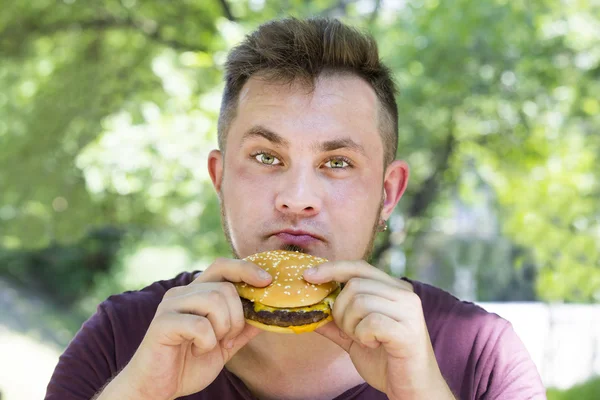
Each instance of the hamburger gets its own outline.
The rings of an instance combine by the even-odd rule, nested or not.
[[[332,309],[335,299],[341,290],[338,282],[329,282],[322,284],[312,284],[303,279],[304,270],[328,261],[325,259],[298,252],[279,250],[275,250],[252,255],[243,259],[254,263],[269,273],[273,278],[271,284],[263,288],[254,287],[245,283],[234,283],[241,299],[245,318],[248,323],[266,331],[281,333],[301,333],[310,332],[332,320]]]

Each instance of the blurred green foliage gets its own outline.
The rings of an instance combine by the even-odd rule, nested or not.
[[[206,155],[216,144],[216,123],[220,102],[222,67],[227,51],[249,31],[272,17],[331,16],[372,32],[379,43],[381,55],[394,72],[400,87],[399,157],[408,160],[412,174],[407,194],[398,208],[392,230],[378,239],[375,262],[390,271],[414,276],[431,275],[441,287],[451,287],[459,271],[468,270],[478,281],[478,299],[571,301],[594,302],[600,298],[600,100],[600,5],[591,1],[417,0],[404,2],[332,0],[230,0],[165,2],[144,0],[61,1],[33,0],[26,2],[3,2],[0,18],[0,274],[22,281],[37,280],[64,303],[87,297],[95,284],[104,293],[116,292],[123,255],[148,244],[181,246],[192,258],[206,263],[229,252],[220,228],[218,203],[206,173]],[[111,239],[101,246],[109,256],[101,269],[89,260],[95,253],[89,234],[103,228],[129,233],[126,244]],[[394,268],[394,251],[401,251],[403,269]]]
[[[109,227],[91,232],[81,240],[71,245],[63,245],[55,244],[39,250],[5,250],[0,253],[0,265],[2,265],[2,272],[10,277],[19,284],[37,293],[54,299],[57,305],[65,307],[80,299],[82,295],[94,289],[96,282],[95,277],[101,275],[107,275],[114,272],[117,265],[117,256],[124,233],[114,228]]]
[[[548,400],[596,400],[600,391],[600,378],[595,378],[586,382],[568,389],[569,390],[548,389],[547,394]]]

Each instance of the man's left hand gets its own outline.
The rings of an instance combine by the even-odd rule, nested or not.
[[[338,262],[328,262],[306,271],[304,275],[305,280],[315,284],[334,281],[346,284],[334,303],[333,312],[334,323],[328,323],[315,331],[328,338],[340,346],[348,353],[358,372],[368,384],[385,393],[391,399],[454,399],[439,369],[431,343],[422,308],[420,298],[413,292],[411,284],[392,277],[363,261],[342,261]]]

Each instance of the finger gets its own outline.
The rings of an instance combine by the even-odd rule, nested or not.
[[[244,328],[240,334],[231,340],[231,342],[228,346],[226,341],[223,346],[228,353],[228,360],[255,337],[263,331],[256,327],[249,324],[245,324]]]
[[[216,287],[212,286],[203,290],[192,291],[186,294],[175,297],[171,297],[163,300],[160,307],[164,310],[173,311],[182,314],[192,314],[207,318],[210,322],[214,330],[216,337],[220,340],[230,331],[231,327],[230,313],[226,298]]]
[[[360,260],[356,261],[347,261],[327,262],[311,268],[304,271],[304,279],[312,283],[318,284],[332,281],[341,282],[347,282],[353,278],[362,278],[375,280],[388,283],[393,285],[397,285],[396,280],[387,274],[364,261]]]
[[[359,341],[368,347],[374,349],[384,344],[388,353],[393,356],[401,356],[401,345],[395,346],[395,344],[399,344],[401,336],[402,338],[401,324],[389,317],[385,315],[377,313],[372,313],[360,321],[355,330],[355,335]]]
[[[272,280],[272,276],[257,265],[251,262],[243,260],[219,258],[203,272],[196,279],[193,283],[216,282],[228,281],[231,282],[244,282],[256,287],[266,287]]]
[[[346,309],[342,317],[338,322],[342,331],[352,338],[358,340],[355,330],[359,323],[368,316],[372,314],[381,314],[397,322],[401,317],[401,311],[398,303],[374,295],[364,294],[360,294],[353,298]]]
[[[389,300],[396,301],[400,301],[404,293],[397,287],[378,281],[361,278],[352,278],[347,283],[336,299],[334,305],[334,318],[341,320],[350,301],[356,296],[360,294],[369,294],[376,295]]]
[[[327,338],[336,344],[340,347],[348,353],[353,342],[353,341],[341,331],[334,321],[332,321],[316,329],[315,332]]]
[[[153,324],[153,330],[152,334],[157,338],[159,343],[169,346],[177,346],[187,342],[193,342],[192,352],[196,357],[213,349],[217,344],[217,340],[212,326],[210,322],[207,318],[191,314],[183,314],[172,312],[168,312],[159,316],[155,324]]]
[[[242,303],[237,291],[231,282],[224,282],[219,284],[226,300],[231,324],[229,332],[224,336],[224,340],[232,340],[241,334],[246,325]]]

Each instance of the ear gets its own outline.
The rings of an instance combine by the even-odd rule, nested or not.
[[[391,214],[404,193],[407,186],[409,175],[409,168],[406,162],[399,160],[394,160],[387,168],[385,173],[383,186],[384,192],[384,198],[383,207],[381,213],[381,218],[387,220]]]
[[[209,153],[208,160],[208,170],[213,186],[220,198],[221,187],[223,174],[223,154],[218,150],[213,150]]]

